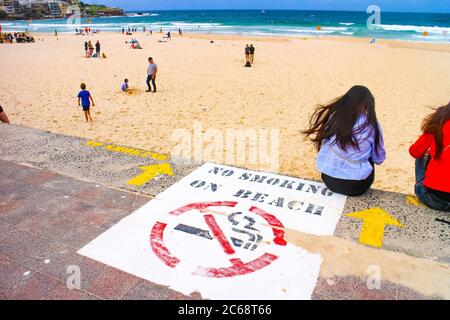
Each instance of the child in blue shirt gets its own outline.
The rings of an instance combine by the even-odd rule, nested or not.
[[[79,92],[78,97],[78,104],[80,107],[81,105],[84,112],[86,121],[87,123],[90,119],[91,123],[93,121],[90,112],[90,102],[92,102],[92,106],[96,106],[91,95],[89,91],[86,90],[86,86],[83,82],[80,87],[81,87],[82,91]]]

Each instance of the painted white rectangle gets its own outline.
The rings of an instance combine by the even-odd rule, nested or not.
[[[166,199],[174,194],[174,190],[179,190],[178,196],[192,202],[207,201],[237,201],[257,206],[277,216],[287,228],[315,235],[333,235],[345,205],[347,197],[329,191],[323,183],[274,174],[254,171],[211,163],[207,163],[185,177],[162,193],[157,196],[158,199]],[[241,189],[252,192],[245,198],[236,196]],[[205,185],[195,187],[190,186],[197,181],[204,181]],[[218,189],[214,193],[211,189],[211,184],[218,184]],[[261,195],[257,200],[255,197]],[[290,204],[293,209],[289,208]]]
[[[272,227],[278,223],[284,227],[318,235],[332,235],[344,206],[346,197],[328,192],[323,184],[271,174],[207,163],[182,179],[135,212],[104,233],[80,250],[81,254],[147,280],[167,286],[185,294],[197,291],[205,298],[214,299],[310,299],[318,277],[322,259],[320,254],[313,254],[283,241],[283,233]],[[182,214],[180,209],[192,203],[198,203]],[[201,209],[201,202],[210,204]]]

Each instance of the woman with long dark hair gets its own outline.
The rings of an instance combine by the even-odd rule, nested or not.
[[[415,192],[421,201],[431,208],[438,210],[450,212],[450,102],[448,105],[438,108],[431,114],[425,118],[422,124],[422,128],[423,133],[415,143],[410,147],[409,151],[412,157],[416,158],[416,179]]]
[[[371,186],[374,180],[374,163],[380,165],[386,157],[382,132],[376,116],[375,107],[375,100],[369,89],[363,86],[354,86],[346,94],[327,105],[321,105],[317,107],[309,122],[309,128],[302,132],[315,144],[319,152],[317,160],[317,168],[322,174],[323,181],[331,191],[350,196],[358,196],[364,194]]]

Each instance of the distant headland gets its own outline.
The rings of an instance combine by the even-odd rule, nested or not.
[[[47,19],[64,18],[72,14],[73,10],[71,10],[72,6],[79,6],[81,17],[91,17],[114,16],[123,16],[124,14],[123,10],[119,8],[109,7],[102,5],[95,5],[89,4],[76,0],[0,0],[0,20],[13,20],[36,19]]]

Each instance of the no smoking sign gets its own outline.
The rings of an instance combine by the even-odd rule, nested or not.
[[[193,256],[192,252],[200,252],[203,256],[193,271],[193,275],[216,278],[233,277],[248,274],[259,270],[276,261],[279,257],[274,251],[272,246],[286,246],[284,235],[283,224],[273,215],[254,206],[238,206],[238,202],[232,201],[219,201],[215,202],[209,202],[191,203],[168,213],[181,219],[171,223],[172,229],[168,228],[168,223],[159,221],[155,223],[151,231],[150,242],[153,253],[166,265],[171,268],[175,268],[181,263],[182,259],[172,253],[171,247],[177,248],[184,243],[182,250],[178,249],[184,257],[192,263]],[[229,261],[228,266],[217,266],[218,262],[225,259]],[[165,234],[170,234],[169,238],[165,240]]]
[[[83,255],[144,279],[159,284],[188,295],[198,291],[204,299],[310,299],[318,278],[322,259],[319,253],[311,253],[289,242],[284,230],[291,229],[317,235],[332,234],[346,199],[326,191],[325,185],[310,181],[207,163],[186,176],[101,235],[78,252]]]

